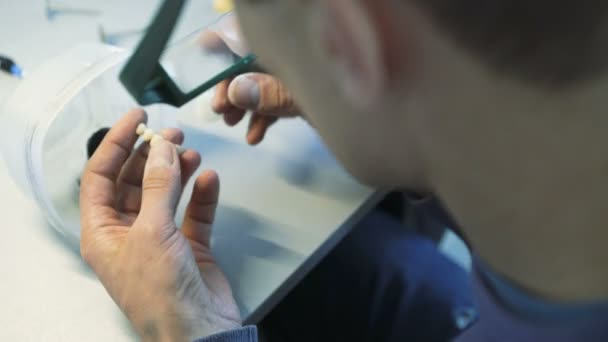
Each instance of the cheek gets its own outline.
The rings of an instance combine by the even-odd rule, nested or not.
[[[394,186],[393,177],[387,177],[387,169],[396,158],[390,159],[382,141],[386,139],[386,131],[379,128],[374,115],[358,113],[339,95],[329,76],[328,63],[325,63],[320,43],[312,38],[319,32],[309,32],[308,29],[315,26],[304,21],[309,20],[314,21],[314,11],[304,11],[296,15],[285,9],[291,1],[281,0],[286,2],[267,12],[258,10],[258,6],[243,6],[239,12],[239,19],[250,47],[259,57],[264,66],[283,81],[295,97],[298,103],[311,123],[320,133],[327,145],[350,173],[361,181],[373,186]],[[258,5],[261,9],[268,6]]]

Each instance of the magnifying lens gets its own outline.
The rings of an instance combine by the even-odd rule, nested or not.
[[[120,73],[120,81],[137,102],[143,106],[162,103],[176,107],[180,107],[213,87],[223,80],[258,69],[255,64],[256,56],[252,54],[241,56],[233,52],[230,37],[226,37],[223,41],[225,48],[219,48],[216,44],[204,45],[209,42],[197,36],[187,39],[179,46],[172,46],[171,54],[163,55],[167,44],[186,0],[165,0],[148,29],[144,37]],[[192,63],[201,64],[203,54],[207,65],[203,68],[191,68],[205,72],[192,75],[188,66]],[[208,33],[214,35],[213,26],[208,29]],[[201,80],[207,80],[201,84],[196,84]],[[181,75],[176,77],[172,73]],[[180,82],[174,81],[179,78]]]

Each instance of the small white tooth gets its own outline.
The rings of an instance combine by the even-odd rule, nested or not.
[[[150,130],[149,128],[145,130],[142,136],[144,140],[144,141],[148,142],[151,141],[155,134],[155,133],[151,128]]]
[[[178,155],[181,155],[187,151],[187,149],[179,145],[175,145]]]
[[[137,135],[142,136],[147,128],[147,127],[144,123],[140,123],[137,127],[136,132]]]
[[[160,142],[165,140],[161,135],[155,134],[150,141],[150,144],[152,147],[156,145]]]

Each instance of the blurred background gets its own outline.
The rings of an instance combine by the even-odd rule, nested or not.
[[[83,42],[101,42],[122,47],[131,48],[139,41],[142,32],[146,27],[160,4],[160,0],[103,0],[1,0],[0,5],[0,56],[9,57],[23,69],[25,76],[47,59]],[[187,3],[172,39],[180,39],[188,34],[209,24],[223,12],[231,9],[232,0],[192,0]],[[14,85],[15,80],[6,73],[0,72],[0,102]]]

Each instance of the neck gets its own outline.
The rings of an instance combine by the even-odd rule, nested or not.
[[[412,122],[408,122],[424,157],[425,183],[440,197],[472,243],[476,254],[497,271],[531,291],[553,300],[576,301],[608,297],[608,250],[605,246],[608,236],[608,154],[605,149],[608,144],[608,114],[605,109],[608,78],[562,91],[542,91],[511,80],[483,65],[459,48],[430,25],[423,22],[425,36],[420,40],[421,62],[411,98],[418,99],[414,104],[404,102],[404,113],[412,105],[421,114]]]
[[[564,98],[557,104],[548,104],[549,99],[531,96],[521,101],[508,101],[511,97],[502,92],[500,97],[487,101],[494,104],[494,114],[487,110],[473,111],[482,114],[475,118],[459,113],[465,124],[478,123],[477,129],[492,134],[485,137],[483,133],[472,138],[466,154],[452,152],[444,159],[447,163],[433,166],[432,170],[441,170],[430,177],[435,191],[445,202],[472,242],[476,253],[494,269],[528,289],[552,300],[565,301],[576,301],[608,298],[608,251],[606,244],[608,237],[608,154],[607,116],[602,106],[589,106],[604,103],[605,86],[600,89],[590,89]],[[503,108],[499,114],[495,108]]]

